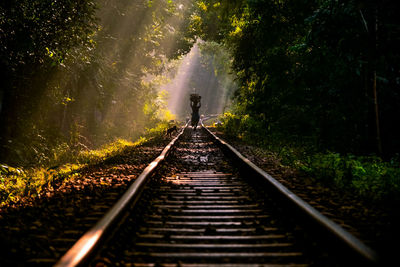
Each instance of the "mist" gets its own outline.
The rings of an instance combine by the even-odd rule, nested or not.
[[[84,17],[73,19],[74,26],[68,36],[61,37],[56,34],[59,28],[72,27],[67,20],[57,20],[37,8],[47,8],[32,3],[32,8],[23,12],[33,12],[32,18],[38,15],[47,24],[40,28],[33,26],[22,31],[20,38],[27,36],[51,36],[37,44],[37,40],[26,40],[21,44],[11,35],[5,47],[11,47],[16,51],[11,51],[2,67],[8,70],[4,88],[0,89],[0,161],[24,165],[36,162],[47,164],[51,161],[49,155],[54,155],[68,148],[75,150],[96,148],[120,138],[134,140],[163,121],[173,119],[183,120],[190,115],[189,96],[192,92],[202,95],[201,114],[220,114],[230,106],[231,96],[236,87],[233,76],[229,74],[229,60],[223,46],[200,40],[190,30],[190,17],[193,11],[193,2],[188,0],[172,1],[148,1],[100,0],[96,7],[89,3],[81,6]],[[65,17],[62,4],[50,7]],[[9,27],[18,27],[19,16],[12,18]],[[65,38],[77,41],[64,46]],[[71,7],[71,15],[78,16]],[[17,59],[12,55],[24,55]],[[33,49],[27,54],[26,48]]]
[[[175,74],[169,83],[161,86],[161,90],[165,90],[169,92],[168,109],[180,119],[183,120],[190,116],[191,112],[189,98],[190,94],[197,93],[202,97],[201,101],[202,105],[200,110],[201,114],[220,114],[227,110],[231,105],[233,92],[238,88],[234,81],[234,76],[229,73],[229,62],[223,60],[228,56],[223,47],[214,43],[208,43],[198,40],[187,55],[181,59],[177,68],[173,73]],[[213,46],[214,50],[209,49]],[[215,50],[216,46],[219,49]]]

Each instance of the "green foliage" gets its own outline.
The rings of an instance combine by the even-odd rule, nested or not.
[[[400,193],[400,168],[394,159],[389,162],[383,162],[380,158],[374,157],[358,157],[349,154],[344,156],[337,153],[328,152],[330,153],[319,153],[308,157],[307,161],[302,168],[306,173],[323,180],[332,183],[340,188],[353,190],[358,195],[372,199],[381,199],[385,197],[398,197]]]
[[[96,150],[82,151],[78,154],[76,161],[82,164],[96,164],[101,162],[120,153],[128,147],[132,147],[137,146],[143,144],[146,140],[145,138],[141,138],[134,143],[126,140],[121,139],[117,139],[117,140],[111,143],[107,144]]]
[[[19,202],[26,197],[34,197],[40,195],[44,187],[51,187],[53,181],[57,180],[64,182],[74,178],[79,175],[81,169],[89,165],[95,165],[103,162],[120,154],[127,149],[143,145],[151,140],[155,141],[159,141],[163,139],[165,133],[165,129],[171,125],[166,122],[161,122],[156,127],[148,129],[146,134],[140,137],[134,142],[122,139],[118,139],[95,150],[83,150],[75,151],[72,147],[64,146],[59,151],[53,151],[56,161],[49,162],[58,165],[37,166],[29,168],[15,168],[4,164],[0,164],[0,208],[4,206]]]
[[[165,134],[165,132],[170,126],[171,125],[167,122],[160,122],[162,123],[158,123],[157,126],[149,129],[147,129],[147,134],[151,137],[160,137]]]
[[[238,115],[230,113],[226,113],[219,119],[223,122],[217,126],[219,131],[223,131],[226,138],[239,139],[245,143],[265,148],[270,151],[273,151],[280,160],[281,164],[295,168],[316,179],[329,186],[334,186],[344,190],[348,190],[361,197],[369,199],[379,200],[385,198],[398,198],[400,194],[400,173],[399,158],[395,157],[389,161],[383,161],[379,157],[373,156],[356,156],[351,154],[343,155],[339,153],[329,152],[322,153],[306,147],[299,142],[288,143],[283,141],[283,138],[279,136],[272,138],[260,120],[253,120],[249,115]]]
[[[169,120],[173,117],[163,106],[165,101],[159,99],[157,88],[158,77],[163,71],[169,58],[175,58],[188,52],[194,41],[183,29],[189,22],[190,2],[183,0],[141,1],[109,0],[89,1],[11,1],[7,0],[0,3],[0,68],[5,78],[0,91],[0,161],[13,165],[29,166],[33,164],[48,165],[76,157],[79,151],[96,148],[117,138],[130,139],[139,137],[147,128],[151,128],[162,119]],[[145,112],[146,108],[151,109],[149,113]]]
[[[219,127],[219,129],[223,129],[225,133],[228,137],[236,137],[248,143],[255,144],[260,142],[262,143],[267,129],[261,121],[254,119],[248,115],[238,115],[228,112],[226,112],[220,119],[222,123]]]
[[[381,131],[387,158],[398,153],[400,148],[399,131],[395,125],[399,125],[399,86],[400,55],[398,50],[399,40],[398,22],[394,11],[395,1],[391,0],[381,2],[371,1],[290,1],[269,1],[257,0],[227,1],[197,1],[198,5],[192,24],[203,39],[219,42],[229,49],[232,59],[232,68],[238,78],[240,87],[235,96],[234,113],[225,113],[219,128],[229,137],[239,138],[249,144],[266,147],[276,153],[284,164],[293,166],[320,180],[369,198],[381,198],[399,194],[399,170],[398,161],[383,161],[376,157],[354,156],[374,153],[376,149],[376,128],[374,115],[373,72],[377,72],[378,103],[382,124]],[[338,152],[324,152],[329,150]]]
[[[225,112],[222,117],[220,117],[222,124],[218,126],[221,131],[222,129],[227,137],[238,138],[249,144],[256,145],[261,145],[265,146],[270,144],[272,140],[278,139],[273,136],[269,135],[270,128],[263,118],[263,116],[254,117],[247,114],[239,116],[240,112],[234,113],[229,112]]]
[[[394,11],[395,1],[391,0],[381,2],[367,1],[310,1],[302,0],[266,1],[262,0],[220,1],[197,1],[198,5],[193,21],[193,26],[204,40],[216,41],[228,48],[232,57],[233,72],[237,75],[240,87],[235,97],[238,112],[242,115],[247,114],[255,120],[262,119],[269,128],[269,138],[276,136],[294,140],[301,139],[322,150],[328,149],[345,153],[370,153],[376,151],[376,129],[374,116],[373,71],[377,73],[378,103],[382,122],[381,129],[384,148],[388,156],[400,150],[399,131],[395,126],[399,124],[399,105],[394,104],[400,102],[399,85],[400,55],[398,50],[399,40],[398,22]]]
[[[1,34],[0,43],[0,52],[2,60],[1,65],[5,64],[9,69],[15,71],[24,64],[38,63],[45,64],[46,61],[52,65],[62,63],[67,55],[74,46],[81,45],[92,47],[92,42],[90,35],[95,29],[95,5],[94,1],[83,1],[25,0],[19,1],[5,0],[0,2],[0,30]]]
[[[157,98],[150,98],[147,103],[146,102],[143,108],[143,110],[144,114],[148,116],[147,117],[150,122],[148,125],[152,126],[164,121],[168,121],[175,120],[175,116],[168,110],[167,104],[169,97],[169,93],[165,90],[163,90],[158,93]]]
[[[0,207],[18,202],[25,197],[34,197],[40,195],[45,186],[51,186],[52,181],[53,181],[59,177],[70,177],[76,175],[76,172],[82,165],[68,164],[58,170],[42,168],[34,168],[22,170],[18,172],[13,171],[14,170],[11,166],[2,165],[2,169],[4,168],[8,170],[7,172],[0,172]]]
[[[228,112],[224,113],[223,117],[221,117],[221,121],[222,123],[217,126],[218,131],[219,130],[223,130],[228,137],[237,137],[238,135],[238,131],[240,123],[240,119],[239,115],[236,115],[232,113]]]

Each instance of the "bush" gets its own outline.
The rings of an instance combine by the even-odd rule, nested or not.
[[[258,120],[248,115],[239,115],[230,113],[226,113],[220,119],[223,123],[218,125],[218,130],[223,131],[227,138],[237,138],[247,144],[261,146],[276,153],[280,159],[281,164],[293,167],[315,178],[328,186],[334,186],[344,190],[348,190],[362,197],[373,199],[380,199],[388,197],[394,197],[398,198],[400,195],[400,179],[399,156],[395,157],[391,160],[386,162],[376,156],[357,156],[350,154],[344,155],[334,152],[316,152],[313,147],[308,147],[307,142],[301,143],[299,139],[296,143],[288,143],[284,137],[276,135],[268,131],[262,119]]]
[[[236,115],[228,112],[226,113],[221,118],[222,125],[221,123],[218,127],[218,129],[223,131],[226,136],[229,137],[234,138],[239,136],[240,122],[241,120],[239,115]]]
[[[265,136],[266,136],[267,130],[262,120],[258,120],[248,115],[238,115],[227,112],[221,118],[222,124],[218,126],[218,129],[224,131],[225,135],[231,138],[238,138],[248,143],[253,144],[259,143],[263,141]]]
[[[350,155],[341,155],[337,153],[329,152],[327,153],[320,153],[310,156],[302,170],[318,179],[331,183],[340,188],[353,190],[358,195],[372,199],[380,199],[391,196],[395,196],[400,194],[400,168],[396,166],[395,161],[383,162],[379,157],[366,157]]]

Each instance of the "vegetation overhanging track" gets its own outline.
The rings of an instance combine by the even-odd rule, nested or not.
[[[146,262],[146,257],[159,258],[164,261],[182,258],[197,258],[197,262],[202,262],[203,258],[228,257],[232,258],[254,257],[258,259],[272,257],[295,258],[301,254],[296,251],[267,253],[257,251],[266,247],[270,250],[271,244],[261,243],[249,244],[239,240],[246,238],[259,238],[260,231],[266,231],[266,228],[257,229],[223,228],[215,229],[209,225],[219,224],[223,225],[246,224],[255,225],[250,218],[257,221],[267,215],[252,212],[261,212],[253,207],[259,207],[258,203],[245,203],[240,201],[238,206],[227,204],[241,198],[248,199],[248,189],[242,188],[241,180],[222,173],[204,173],[182,172],[183,177],[175,187],[168,184],[158,184],[150,195],[156,196],[145,209],[155,208],[155,210],[144,212],[148,218],[143,229],[151,232],[139,235],[138,240],[133,246],[147,247],[148,251],[127,251],[128,255]],[[271,177],[242,156],[230,146],[207,130],[213,140],[217,140],[228,153],[233,153],[240,164],[252,169],[252,173],[256,174],[269,183],[280,196],[287,199],[290,204],[296,206],[299,213],[322,228],[325,235],[329,231],[333,237],[346,245],[368,262],[376,261],[375,253],[340,227],[323,216],[317,211],[296,196]],[[99,231],[100,222],[83,237],[61,260],[57,266],[75,266],[91,256],[96,244],[90,238],[101,239],[97,236],[104,233],[107,229]],[[255,231],[253,236],[243,233],[243,237],[237,236],[213,235],[215,231],[228,231],[228,233],[238,231]],[[228,195],[232,193],[232,199],[226,199],[220,196],[224,190]],[[211,239],[224,240],[225,244],[213,244]],[[159,194],[171,194],[165,199],[158,199]],[[125,208],[117,208],[124,201],[120,200],[115,206],[117,210],[121,211]],[[183,131],[170,143],[169,148],[182,135]],[[166,231],[170,234],[156,234],[150,231]],[[168,182],[176,182],[176,178],[162,178]],[[228,253],[224,252],[214,253],[220,249],[228,249]],[[140,180],[141,175],[135,184],[141,185],[145,183]],[[179,235],[181,231],[189,231],[192,235],[183,234]],[[175,240],[171,243],[171,238],[181,238],[180,243]],[[195,233],[205,234],[205,236],[196,237]],[[232,214],[227,212],[240,212],[239,216]],[[197,228],[201,226],[208,225],[207,229]],[[136,220],[131,218],[131,224],[136,224]],[[211,222],[215,216],[219,222]],[[129,239],[119,243],[130,243]],[[200,252],[189,252],[197,248]],[[184,230],[184,226],[194,228]],[[157,224],[152,226],[145,225],[149,223]],[[138,192],[134,202],[139,199]],[[109,217],[110,211],[102,221]],[[248,210],[239,210],[245,206]],[[207,236],[211,240],[204,242]],[[283,247],[291,244],[282,243]],[[211,200],[198,199],[206,197]],[[220,216],[219,212],[223,212],[224,216]],[[239,249],[243,249],[246,251],[241,253]],[[249,253],[244,249],[252,249]],[[227,189],[221,189],[228,184]],[[273,244],[276,248],[281,245]],[[140,191],[137,185],[135,190]],[[184,196],[176,196],[182,193]],[[186,241],[192,237],[192,241]],[[89,237],[83,238],[90,233]],[[178,251],[167,251],[173,249]],[[122,215],[115,215],[116,218]],[[196,196],[191,196],[194,192]],[[227,210],[228,206],[232,210]]]
[[[149,164],[135,181],[127,190],[114,206],[105,214],[105,216],[88,231],[71,247],[55,266],[77,266],[83,264],[95,251],[101,241],[105,239],[109,231],[113,231],[112,227],[118,223],[118,219],[123,215],[123,211],[127,209],[129,205],[133,205],[140,197],[141,192],[149,177],[153,174],[157,167],[166,157],[175,143],[183,133],[188,124],[186,124],[176,137],[164,148],[162,152],[154,161]]]

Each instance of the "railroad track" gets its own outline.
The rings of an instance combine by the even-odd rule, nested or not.
[[[305,203],[267,174],[255,166],[227,144],[214,136],[205,128],[194,130],[186,127],[164,150],[154,162],[149,165],[112,209],[61,258],[57,266],[97,265],[106,266],[124,265],[137,266],[249,266],[275,265],[305,266],[310,265],[337,266],[360,264],[377,264],[376,254],[354,237]]]

